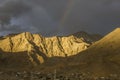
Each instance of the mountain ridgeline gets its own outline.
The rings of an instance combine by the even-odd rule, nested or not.
[[[90,35],[86,33],[83,34],[83,32],[77,33],[77,35],[81,35],[79,37],[75,35],[74,34],[69,36],[63,37],[53,36],[55,37],[44,37],[38,34],[34,34],[27,32],[22,32],[24,33],[14,34],[10,34],[6,36],[1,37],[0,39],[0,43],[1,61],[0,61],[3,65],[4,64],[11,66],[20,65],[18,66],[31,65],[37,65],[45,62],[46,59],[52,57],[67,57],[75,55],[82,51],[86,50],[87,48],[93,44],[96,40],[100,39],[101,36],[98,36],[98,38],[94,38],[93,39],[94,35]],[[18,64],[19,63],[21,64]]]
[[[26,32],[18,34],[13,34],[1,37],[0,40],[0,65],[1,63],[0,69],[9,69],[13,68],[18,70],[19,69],[24,69],[24,70],[28,69],[28,70],[34,67],[35,70],[38,70],[46,72],[54,71],[55,69],[59,72],[65,73],[80,72],[86,73],[88,72],[92,74],[90,75],[103,76],[108,76],[112,74],[120,74],[120,28],[118,28],[114,30],[107,35],[102,38],[100,35],[92,35],[88,34],[85,32],[79,32],[68,36],[62,37],[56,37],[58,36],[50,37],[44,37],[38,34],[32,34],[28,32]]]

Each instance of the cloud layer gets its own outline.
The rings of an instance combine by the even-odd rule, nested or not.
[[[120,5],[120,1],[118,0],[98,0],[100,1],[92,0],[48,0],[50,1],[46,0],[0,0],[0,21],[2,25],[1,27],[0,25],[0,34],[10,33],[19,32],[29,31],[35,33],[40,33],[43,35],[49,36],[54,35],[65,35],[83,30],[88,32],[91,33],[99,33],[103,34],[107,33],[113,29],[120,26],[119,20],[120,22],[120,15],[119,17],[120,11],[119,9]]]

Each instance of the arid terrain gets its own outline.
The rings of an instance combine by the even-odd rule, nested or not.
[[[120,34],[120,28],[117,28],[105,36],[103,38],[102,36],[93,34],[94,35],[89,34],[85,32],[79,32],[68,36],[62,37],[63,36],[48,37],[44,37],[38,34],[32,34],[28,32],[21,33],[17,34],[12,34],[5,36],[0,37],[0,72],[1,70],[0,76],[2,74],[1,80],[5,76],[10,76],[9,73],[12,76],[16,76],[15,78],[10,80],[18,80],[20,74],[22,77],[20,78],[25,78],[24,76],[27,75],[27,78],[21,80],[47,80],[49,79],[44,79],[40,78],[40,75],[45,75],[46,77],[50,74],[51,76],[49,80],[55,80],[53,79],[56,77],[64,77],[64,79],[60,79],[60,78],[57,80],[83,80],[84,76],[85,78],[84,79],[93,80],[119,80],[120,78],[119,79],[120,70],[119,72],[120,66],[120,37],[119,32]],[[69,75],[73,75],[74,78],[68,79]],[[30,77],[34,75],[34,77],[37,77],[36,79],[32,79],[33,77]],[[79,76],[76,79],[75,76]],[[82,78],[79,77],[82,76]]]
[[[51,37],[44,37],[38,34],[32,34],[28,32],[23,32],[25,33],[14,34],[10,34],[6,36],[1,37],[0,40],[0,45],[1,59],[1,63],[3,66],[10,67],[15,67],[15,68],[23,66],[38,66],[40,64],[45,63],[46,60],[50,58],[56,57],[60,57],[62,58],[72,56],[77,54],[85,50],[90,46],[97,40],[101,38],[101,36],[96,37],[95,35],[90,35],[84,32],[82,32],[76,33],[79,35],[80,33],[80,36],[78,37],[74,35],[76,34],[68,36],[64,37],[57,37],[59,36]]]
[[[120,80],[120,0],[0,0],[0,80]]]

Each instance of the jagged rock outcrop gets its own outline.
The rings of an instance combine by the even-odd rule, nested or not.
[[[73,35],[65,37],[56,37],[58,36],[52,37],[44,37],[38,34],[32,34],[28,32],[22,32],[24,33],[16,34],[12,34],[5,36],[1,37],[0,40],[0,44],[1,54],[2,52],[5,59],[7,55],[7,58],[11,55],[15,57],[11,57],[11,61],[12,61],[16,60],[16,56],[18,60],[18,64],[20,62],[22,63],[23,62],[21,56],[19,59],[18,54],[19,56],[21,52],[21,55],[25,55],[24,56],[23,58],[27,57],[28,62],[30,61],[31,63],[35,65],[39,64],[44,63],[45,59],[48,57],[65,57],[75,55],[80,52],[87,49],[90,46],[93,41],[91,41],[91,43],[87,42],[86,41],[83,36],[79,37],[79,38]],[[9,61],[8,63],[10,63]],[[15,54],[17,55],[14,55]]]
[[[85,42],[84,38],[80,37],[82,38],[78,38],[72,35],[67,37],[56,37],[58,36],[52,37],[43,37],[40,35],[36,34],[32,34],[28,32],[23,32],[25,33],[22,33],[14,35],[10,35],[3,37],[4,38],[0,40],[0,47],[2,51],[9,52],[19,52],[26,51],[28,52],[35,51],[39,52],[40,51],[44,53],[47,57],[57,56],[61,57],[60,56],[64,57],[67,56],[75,55],[75,54],[84,50],[88,48],[90,45],[89,43]]]

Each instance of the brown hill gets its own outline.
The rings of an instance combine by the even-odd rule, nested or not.
[[[71,36],[63,37],[44,37],[40,35],[36,34],[32,34],[28,32],[23,32],[25,33],[16,34],[12,34],[5,36],[1,37],[0,40],[0,46],[1,58],[0,63],[7,66],[7,65],[12,66],[16,66],[14,67],[20,66],[18,67],[23,66],[34,65],[38,65],[42,63],[49,57],[63,57],[75,55],[80,52],[87,49],[91,44],[85,41],[83,37],[79,37],[79,38],[72,35]]]
[[[71,57],[67,60],[71,63],[68,63],[69,70],[67,71],[73,71],[88,72],[92,73],[92,74],[100,76],[103,75],[103,76],[113,74],[120,74],[120,28],[118,28],[116,29],[107,35],[102,39],[96,42],[96,43],[91,46],[86,50],[77,55]]]

